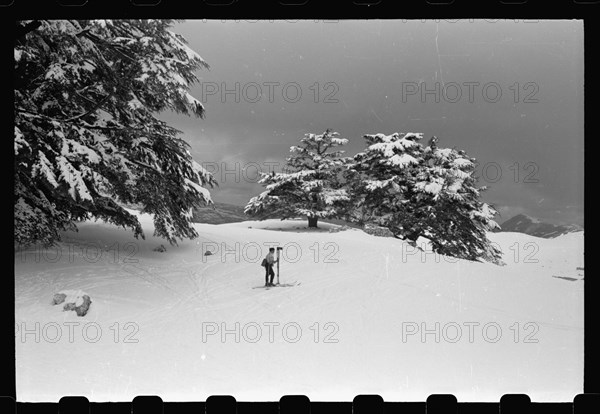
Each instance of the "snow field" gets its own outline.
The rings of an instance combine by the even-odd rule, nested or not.
[[[196,224],[200,239],[182,242],[162,253],[151,250],[165,241],[152,237],[152,218],[140,215],[147,240],[135,240],[130,232],[103,224],[83,222],[78,233],[66,233],[60,250],[17,252],[15,256],[16,302],[17,398],[21,401],[56,401],[64,395],[85,395],[92,401],[124,401],[142,394],[159,394],[164,400],[204,400],[213,394],[232,394],[239,400],[276,400],[285,394],[305,394],[314,400],[350,400],[359,393],[377,393],[387,400],[423,400],[432,393],[454,393],[460,401],[494,401],[507,392],[527,392],[534,401],[562,401],[583,390],[583,280],[569,281],[551,276],[576,276],[583,265],[583,233],[571,233],[555,239],[541,239],[517,233],[489,233],[490,239],[502,246],[506,266],[455,260],[423,253],[397,239],[373,237],[357,229],[328,233],[333,224],[321,223],[318,231],[304,229],[306,221],[252,221],[219,225]],[[259,265],[271,244],[285,247],[280,269],[280,283],[302,281],[300,286],[267,290],[251,288],[264,284],[264,269]],[[50,303],[54,293],[65,289],[86,291],[93,302],[87,315],[81,318]],[[215,254],[203,256],[207,249]]]

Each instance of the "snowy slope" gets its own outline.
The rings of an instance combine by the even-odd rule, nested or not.
[[[277,400],[284,394],[305,394],[313,400],[352,400],[357,394],[377,393],[389,401],[423,400],[432,393],[453,393],[461,401],[497,401],[504,393],[525,392],[535,401],[567,401],[583,390],[583,269],[583,231],[548,240],[517,233],[495,233],[488,236],[502,246],[506,267],[429,256],[395,239],[374,237],[355,229],[332,233],[327,230],[336,225],[323,223],[319,231],[305,230],[306,222],[273,220],[216,225],[196,224],[201,239],[185,242],[162,253],[152,250],[165,241],[148,236],[153,232],[150,216],[140,216],[148,239],[137,242],[129,232],[100,223],[82,223],[79,233],[66,233],[59,257],[56,250],[19,252],[15,254],[16,306],[17,397],[19,401],[56,401],[64,395],[85,395],[92,401],[124,401],[143,394],[158,394],[165,400],[204,400],[212,394],[232,394],[239,400]],[[253,290],[264,283],[264,270],[258,265],[268,249],[264,242],[285,246],[280,272],[281,283],[301,281],[297,287]],[[93,301],[89,313],[83,318],[50,303],[54,293],[67,288],[86,291]],[[207,335],[208,330],[224,328],[233,333]],[[421,327],[432,331],[422,339]],[[203,256],[207,248],[216,254]],[[497,327],[503,331],[495,340]]]

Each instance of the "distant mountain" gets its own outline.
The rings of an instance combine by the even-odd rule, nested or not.
[[[517,232],[543,238],[553,238],[565,234],[579,231],[583,231],[583,227],[574,224],[572,225],[558,225],[542,222],[539,220],[524,214],[519,214],[501,224],[501,232]]]
[[[244,215],[244,207],[230,204],[215,202],[214,207],[205,207],[197,209],[193,212],[193,221],[199,223],[220,224],[238,222],[249,220],[252,219]]]

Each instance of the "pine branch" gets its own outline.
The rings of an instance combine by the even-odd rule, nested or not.
[[[23,37],[24,37],[29,33],[33,31],[38,29],[42,24],[42,22],[38,20],[34,20],[34,21],[28,23],[24,25],[19,25],[18,23],[15,32],[15,39],[18,40]]]
[[[92,107],[92,108],[85,112],[75,116],[62,120],[64,122],[72,122],[76,120],[91,114],[92,113],[99,109],[110,97],[114,95],[115,91],[114,89],[112,92],[111,92],[104,98],[99,102]]]

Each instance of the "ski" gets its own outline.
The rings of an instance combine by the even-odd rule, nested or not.
[[[277,284],[270,287],[294,287],[300,285],[301,282],[297,282],[297,281],[295,282],[285,283],[281,284]]]
[[[256,286],[252,288],[254,289],[258,289],[263,288],[261,289],[269,290],[270,288],[281,287],[294,287],[299,285],[302,283],[297,281],[295,282],[279,284],[276,284],[272,286]]]

